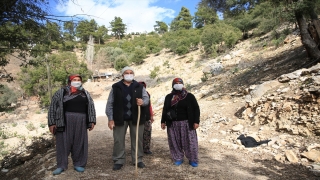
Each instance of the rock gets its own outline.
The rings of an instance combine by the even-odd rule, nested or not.
[[[306,157],[306,158],[315,162],[320,162],[320,151],[318,151],[313,149],[310,151],[301,153],[301,156]]]
[[[311,150],[316,148],[320,148],[320,145],[318,144],[315,144],[311,145],[307,147],[307,151],[311,151]]]
[[[277,161],[282,163],[285,162],[285,157],[281,154],[277,154],[274,158],[276,159],[274,160],[278,160]]]
[[[244,126],[240,124],[236,124],[238,125],[234,125],[232,128],[233,133],[234,132],[238,132],[242,130],[243,130]]]
[[[286,158],[290,161],[289,162],[293,163],[297,163],[299,160],[296,154],[291,150],[287,150],[286,152],[285,150],[285,154]]]

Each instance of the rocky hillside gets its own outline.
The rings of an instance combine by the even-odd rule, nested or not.
[[[155,127],[159,125],[160,116],[165,95],[171,91],[171,82],[174,77],[181,77],[184,81],[186,89],[197,97],[201,110],[201,123],[198,132],[200,141],[216,147],[222,146],[226,153],[239,152],[246,154],[257,154],[262,158],[270,157],[281,164],[290,164],[297,165],[298,170],[302,164],[308,171],[308,178],[320,177],[320,130],[319,113],[320,65],[307,58],[299,37],[297,33],[293,33],[278,47],[261,45],[269,41],[267,36],[240,42],[231,51],[216,58],[207,58],[202,56],[201,49],[192,52],[184,56],[178,56],[168,51],[164,50],[157,54],[150,55],[143,64],[138,66],[132,65],[135,70],[135,80],[147,82],[147,89],[152,97],[151,101],[155,111],[156,119]],[[46,126],[46,113],[35,104],[27,103],[10,113],[2,113],[0,117],[1,121],[0,132],[0,156],[2,173],[12,177],[16,166],[22,164],[27,164],[33,159],[40,161],[49,161],[54,163],[52,148],[54,144]],[[113,81],[109,79],[98,82],[87,82],[84,86],[93,96],[95,101],[102,101],[107,99]],[[241,135],[253,138],[257,141],[261,141],[261,145],[254,148],[246,148],[237,137]],[[47,164],[38,169],[38,173],[48,172],[55,167]],[[156,74],[155,78],[149,77],[152,71]],[[49,150],[45,156],[38,154]]]

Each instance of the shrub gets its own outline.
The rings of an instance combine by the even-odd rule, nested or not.
[[[11,106],[12,103],[16,103],[17,101],[17,96],[18,96],[16,92],[8,87],[7,85],[0,85],[0,95],[1,93],[0,100],[0,109],[2,110],[6,109],[10,106]]]
[[[27,124],[26,127],[29,131],[31,131],[35,130],[35,127],[33,123],[31,122]]]
[[[115,69],[119,71],[120,70],[126,66],[127,66],[129,65],[127,56],[123,54],[119,56],[118,56],[115,61],[114,66]]]
[[[160,68],[161,67],[158,66],[154,67],[155,68],[151,71],[150,75],[150,78],[154,79],[155,78],[156,78],[158,73],[160,69]]]
[[[216,47],[217,45],[221,46],[223,44],[229,48],[233,47],[237,41],[237,40],[241,39],[241,35],[242,35],[241,31],[239,29],[227,24],[223,22],[220,22],[213,25],[211,25],[205,26],[204,30],[201,36],[201,41],[205,51],[207,54],[211,54],[220,49]]]
[[[146,57],[146,52],[144,48],[136,47],[131,60],[133,63],[138,64],[138,65],[143,63],[143,61]]]

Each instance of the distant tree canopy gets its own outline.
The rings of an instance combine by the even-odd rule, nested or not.
[[[160,33],[158,34],[163,34],[167,32],[168,30],[168,26],[165,22],[161,21],[156,21],[156,25],[154,25],[154,28],[155,32]]]
[[[192,27],[192,20],[193,18],[190,13],[189,9],[185,8],[187,7],[182,7],[180,12],[178,16],[174,18],[170,25],[170,31],[175,31],[185,29],[191,29]]]
[[[121,18],[120,17],[116,17],[110,22],[111,28],[111,30],[113,34],[117,39],[122,39],[120,38],[124,37],[126,30],[126,25],[123,23]]]
[[[215,10],[207,6],[199,5],[198,6],[196,13],[195,11],[195,16],[193,20],[194,23],[196,28],[202,28],[203,26],[213,24],[219,19],[217,14]]]
[[[318,18],[319,8],[320,4],[320,0],[312,0],[290,1],[268,0],[254,0],[240,1],[218,0],[201,0],[200,5],[206,6],[210,7],[216,11],[223,12],[225,20],[238,19],[240,20],[241,18],[250,19],[255,18],[253,19],[257,20],[252,23],[245,23],[245,20],[241,22],[233,23],[243,30],[251,29],[254,26],[260,25],[260,20],[264,21],[260,27],[266,30],[271,29],[275,30],[275,28],[279,26],[284,22],[296,22],[300,30],[301,39],[303,44],[307,51],[310,58],[313,59],[320,60],[320,39],[319,41],[320,33],[320,22]],[[264,11],[261,7],[262,3],[264,7],[269,7],[268,11]],[[246,25],[242,26],[244,22]],[[306,23],[311,22],[309,25]],[[265,16],[268,19],[264,19]]]

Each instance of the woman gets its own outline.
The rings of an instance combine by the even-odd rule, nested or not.
[[[96,115],[93,101],[88,92],[82,88],[82,77],[78,74],[68,76],[68,85],[60,89],[53,95],[49,109],[48,116],[48,124],[50,132],[56,136],[56,151],[57,169],[53,171],[53,175],[61,174],[68,166],[68,157],[70,152],[74,167],[77,172],[83,172],[87,163],[88,153],[88,137],[87,130],[92,131],[96,123]]]
[[[151,99],[149,102],[149,111],[147,111],[147,121],[145,122],[143,136],[143,149],[145,154],[151,155],[153,153],[150,150],[151,139],[152,123],[154,122],[153,115],[153,110],[151,104]],[[142,81],[138,82],[141,84],[146,88],[146,83]],[[150,100],[150,95],[147,91],[149,98]]]
[[[196,99],[194,95],[186,91],[186,90],[183,86],[183,80],[180,78],[175,78],[172,83],[173,91],[165,97],[161,121],[161,128],[164,130],[167,125],[168,142],[171,155],[175,165],[179,166],[183,163],[184,155],[188,158],[189,164],[193,167],[198,167],[198,143],[196,130],[199,126],[200,118],[200,111],[199,106]]]

